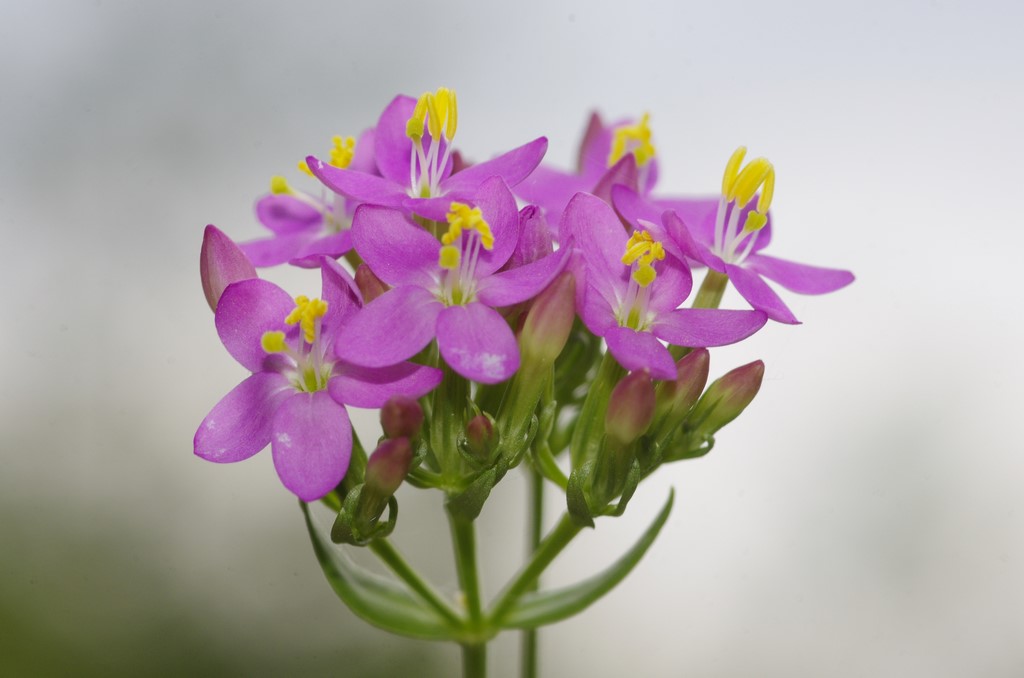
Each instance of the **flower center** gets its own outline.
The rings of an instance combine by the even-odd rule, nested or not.
[[[455,135],[457,127],[457,104],[455,91],[440,87],[436,92],[422,94],[417,102],[412,115],[407,122],[406,134],[412,142],[410,154],[410,195],[414,197],[436,197],[439,193],[439,186],[444,169],[450,158],[451,152],[451,142]],[[424,148],[423,139],[425,131],[430,135],[429,148]],[[441,152],[442,140],[445,148]]]
[[[452,202],[447,217],[449,228],[441,237],[442,246],[439,251],[439,265],[442,269],[439,299],[448,306],[470,303],[475,297],[476,285],[476,269],[482,249],[493,250],[494,238],[488,223],[484,220],[480,209],[457,202]]]
[[[321,213],[327,233],[336,233],[351,227],[351,220],[346,214],[344,198],[336,193],[329,197],[323,189],[320,198],[293,189],[283,176],[274,176],[271,180],[271,193],[277,195],[288,195],[312,207]],[[332,138],[329,164],[340,169],[347,169],[353,160],[356,140],[351,136],[343,138],[337,135]],[[314,176],[305,161],[300,161],[297,168],[310,177]]]
[[[285,331],[269,331],[264,333],[261,339],[261,345],[267,353],[284,355],[290,360],[282,369],[282,373],[286,375],[296,390],[306,392],[315,392],[325,389],[333,371],[334,361],[327,359],[326,348],[320,334],[322,319],[327,311],[328,303],[318,298],[312,299],[299,295],[295,300],[296,306],[284,320],[284,325],[299,325],[298,349],[294,348],[287,343]]]
[[[726,166],[723,178],[722,194],[716,218],[712,252],[728,263],[736,264],[742,262],[750,253],[756,241],[759,231],[767,224],[767,212],[771,204],[774,192],[775,174],[772,164],[766,158],[756,158],[740,169],[746,151],[745,147],[739,147],[731,156]],[[744,207],[752,200],[759,189],[761,192],[755,208],[748,213],[743,225],[739,226],[739,219]]]
[[[650,286],[657,277],[653,262],[665,259],[665,253],[662,243],[654,240],[648,231],[636,230],[628,241],[621,262],[632,270],[627,291],[616,316],[620,325],[639,331],[646,330],[652,321],[648,308],[650,297]]]

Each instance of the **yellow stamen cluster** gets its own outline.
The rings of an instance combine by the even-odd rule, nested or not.
[[[324,316],[327,311],[328,303],[317,298],[311,300],[307,297],[301,295],[295,298],[296,306],[285,319],[285,323],[289,325],[299,324],[306,342],[312,344],[316,338],[316,321]]]
[[[665,252],[661,243],[657,241],[646,231],[635,231],[627,243],[626,250],[621,260],[623,264],[629,266],[638,263],[632,274],[633,279],[642,287],[646,287],[656,279],[656,273],[653,267],[654,260],[659,261],[665,259]]]
[[[350,136],[343,138],[340,136],[336,135],[332,137],[332,148],[330,152],[330,159],[329,164],[340,169],[345,169],[350,165],[354,156],[355,148],[355,139]]]
[[[264,333],[261,339],[261,345],[265,352],[270,353],[280,353],[286,351],[285,337],[285,333],[280,331],[269,331]]]
[[[484,219],[479,208],[456,202],[452,202],[446,217],[449,225],[448,231],[441,236],[442,245],[439,256],[439,265],[443,268],[450,270],[457,268],[461,259],[461,251],[456,243],[464,231],[477,231],[480,237],[480,243],[487,250],[493,249],[494,243],[494,238],[488,223]]]
[[[748,214],[743,230],[747,232],[757,231],[767,223],[767,213],[773,199],[775,176],[773,165],[766,159],[762,157],[752,160],[741,170],[741,165],[747,149],[741,146],[732,155],[727,163],[723,178],[722,193],[727,202],[735,201],[737,207],[743,207],[752,199],[760,188],[761,192],[755,210]]]
[[[424,128],[428,129],[432,137],[436,140],[440,138],[443,129],[445,138],[451,140],[455,135],[457,127],[457,103],[455,91],[442,87],[433,93],[427,92],[420,96],[414,109],[412,117],[407,121],[406,135],[415,142],[419,142],[424,133]]]
[[[633,125],[627,125],[617,128],[614,133],[611,149],[608,160],[608,167],[612,166],[628,153],[633,153],[638,167],[644,167],[655,155],[655,149],[651,141],[651,130],[649,126],[649,114],[645,113],[639,122]]]
[[[275,195],[290,194],[292,191],[286,179],[282,176],[272,176],[270,187],[271,193]]]

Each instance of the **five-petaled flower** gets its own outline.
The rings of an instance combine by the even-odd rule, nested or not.
[[[438,369],[401,361],[371,369],[339,361],[334,352],[338,331],[356,313],[361,303],[355,283],[336,261],[322,257],[322,299],[291,298],[282,288],[262,279],[247,279],[229,285],[220,297],[214,318],[218,334],[231,355],[253,373],[215,405],[199,427],[194,439],[194,454],[214,462],[244,461],[270,444],[275,468],[284,485],[305,502],[320,498],[336,487],[348,469],[352,445],[352,430],[345,406],[380,408],[391,395],[421,396],[439,384],[442,375]]]

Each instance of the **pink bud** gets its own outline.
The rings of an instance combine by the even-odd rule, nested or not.
[[[659,416],[680,417],[686,414],[699,398],[708,380],[710,357],[706,348],[698,348],[691,351],[676,363],[677,373],[677,380],[661,382],[658,388],[658,398]]]
[[[386,499],[395,493],[410,471],[413,455],[412,447],[408,439],[403,437],[384,440],[368,459],[365,475],[365,485],[367,489],[373,492],[374,496]]]
[[[571,273],[563,272],[534,300],[524,322],[520,337],[520,343],[526,359],[542,362],[554,362],[564,347],[572,328],[575,317],[575,280]]]
[[[213,225],[208,225],[205,230],[200,255],[200,272],[203,289],[210,308],[215,311],[220,297],[227,286],[235,282],[258,277],[253,265],[239,247],[227,236]]]
[[[622,445],[628,445],[646,432],[653,418],[655,407],[655,396],[654,387],[649,374],[646,370],[631,372],[617,384],[610,397],[606,417],[605,432],[610,439]]]
[[[688,417],[689,425],[706,435],[711,435],[739,416],[752,401],[758,392],[762,382],[764,373],[764,363],[759,360],[732,370],[711,384]]]
[[[381,409],[380,417],[383,430],[386,437],[391,438],[413,438],[419,433],[424,417],[422,409],[415,399],[405,396],[392,396]]]
[[[387,285],[377,277],[369,267],[365,264],[360,264],[356,269],[354,278],[357,286],[363,298],[364,304],[367,304],[380,296],[389,289]]]
[[[489,459],[491,451],[496,441],[494,426],[490,417],[484,414],[479,414],[472,418],[467,425],[466,436],[469,449],[480,459]]]

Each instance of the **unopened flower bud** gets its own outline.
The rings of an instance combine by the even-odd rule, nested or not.
[[[764,363],[759,360],[732,370],[711,384],[696,405],[688,418],[687,427],[709,437],[739,416],[755,397],[761,385],[764,373]]]
[[[563,272],[535,299],[528,313],[521,332],[520,341],[522,349],[527,358],[539,362],[553,363],[564,347],[572,328],[575,315],[575,280],[571,273]]]
[[[542,210],[534,205],[528,205],[519,212],[520,236],[514,251],[505,268],[515,268],[533,262],[553,252],[551,232]]]
[[[612,391],[606,416],[605,432],[610,441],[622,446],[630,444],[646,432],[653,418],[655,407],[655,392],[650,376],[646,370],[632,372],[621,380]]]
[[[466,433],[467,446],[476,457],[482,460],[488,460],[497,438],[492,419],[485,414],[481,413],[472,418],[467,424]]]
[[[696,403],[708,381],[710,357],[706,348],[698,348],[691,351],[676,363],[677,377],[674,381],[664,381],[659,383],[657,391],[657,411],[656,418],[662,426],[674,426]]]
[[[399,395],[389,399],[381,409],[380,417],[384,435],[388,438],[413,438],[417,436],[421,428],[424,417],[422,409],[415,399]]]
[[[235,282],[258,277],[253,265],[239,247],[228,236],[211,224],[205,229],[200,256],[200,273],[203,290],[211,310],[215,311],[220,297],[227,286]]]
[[[382,498],[385,505],[388,498],[395,493],[409,472],[413,457],[412,447],[408,439],[403,437],[387,439],[383,441],[368,459],[365,475],[365,492],[370,491],[376,496]],[[383,504],[379,507],[383,511]]]
[[[376,276],[370,268],[365,264],[360,264],[356,269],[354,277],[357,286],[363,298],[364,304],[368,304],[388,290],[388,286]]]

